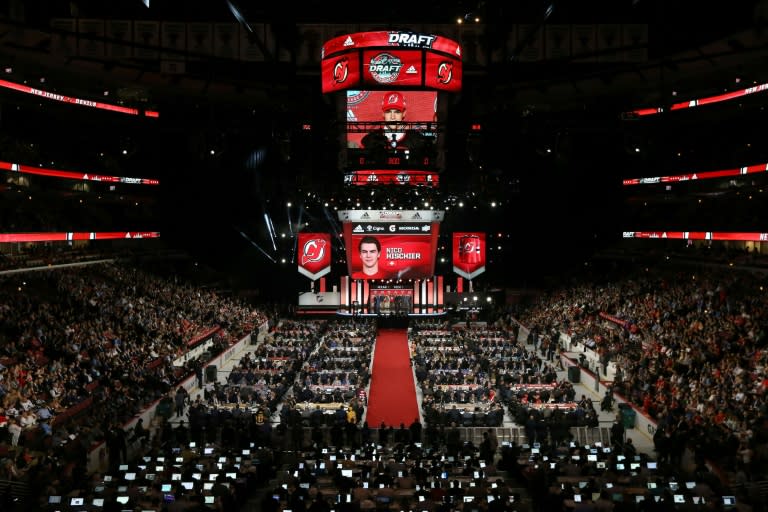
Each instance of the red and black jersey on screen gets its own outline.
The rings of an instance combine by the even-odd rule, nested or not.
[[[362,138],[361,142],[371,163],[378,163],[383,164],[387,161],[387,157],[397,155],[406,157],[403,161],[411,160],[415,162],[420,162],[426,157],[431,157],[434,150],[434,144],[432,140],[415,130],[407,130],[400,132],[391,132],[383,130],[375,130],[367,134]]]

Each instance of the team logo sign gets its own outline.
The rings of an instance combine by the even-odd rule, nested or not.
[[[448,61],[444,61],[439,64],[437,72],[437,81],[441,84],[446,85],[450,83],[453,78],[453,63]]]
[[[347,79],[349,74],[348,63],[348,58],[341,58],[335,63],[333,71],[333,79],[336,84],[344,83]]]
[[[454,272],[463,277],[470,280],[485,271],[486,258],[485,251],[485,233],[474,232],[462,233],[453,233],[453,268]]]
[[[325,256],[326,248],[327,244],[326,240],[318,238],[314,238],[305,242],[302,251],[302,266],[308,263],[321,262]]]
[[[459,247],[459,261],[464,264],[475,264],[480,261],[481,245],[479,236],[475,235],[465,235],[460,238]]]
[[[403,65],[401,59],[389,53],[379,53],[370,60],[369,67],[369,71],[375,81],[379,83],[394,83],[398,78]]]
[[[314,280],[330,272],[331,255],[330,252],[330,235],[326,233],[299,233],[298,240],[298,245],[300,252],[298,269],[300,273]]]

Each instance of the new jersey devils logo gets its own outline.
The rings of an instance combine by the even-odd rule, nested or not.
[[[334,66],[333,75],[334,82],[338,84],[345,82],[348,77],[348,58],[342,58],[337,61]]]
[[[462,236],[460,240],[459,251],[460,262],[464,264],[476,264],[480,262],[480,238],[476,235],[465,235],[467,236]]]
[[[315,263],[320,262],[324,259],[326,252],[326,240],[320,239],[310,239],[303,245],[302,252],[301,264],[304,265],[308,263]]]
[[[444,61],[439,64],[437,72],[437,81],[442,84],[446,85],[451,82],[452,78],[453,67],[453,63],[448,61]]]

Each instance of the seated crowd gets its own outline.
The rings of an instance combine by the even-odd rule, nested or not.
[[[764,475],[768,461],[768,431],[766,395],[768,379],[768,353],[765,349],[768,302],[764,292],[765,278],[762,274],[725,267],[677,267],[659,268],[652,272],[623,267],[600,278],[551,292],[540,298],[535,305],[518,316],[521,324],[530,327],[533,335],[555,331],[592,338],[596,351],[618,361],[618,368],[614,390],[658,423],[653,441],[660,461],[680,461],[686,446],[693,451],[698,464],[715,463],[735,481],[742,483]]]
[[[116,494],[146,487],[154,510],[171,508],[161,501],[171,499],[220,510],[224,500],[204,502],[213,487],[229,501],[242,493],[245,450],[261,451],[257,460],[270,460],[270,468],[256,480],[264,484],[285,449],[304,453],[278,489],[264,501],[263,509],[308,509],[315,499],[339,509],[512,510],[510,499],[492,490],[507,487],[505,480],[493,480],[497,451],[470,442],[461,440],[456,420],[432,420],[425,407],[449,403],[451,412],[469,406],[475,416],[477,406],[503,412],[502,403],[525,430],[528,447],[509,444],[501,448],[503,466],[524,479],[540,511],[576,507],[576,495],[610,502],[616,509],[635,510],[656,499],[651,483],[676,500],[672,482],[706,483],[712,490],[711,499],[733,492],[744,502],[751,498],[733,487],[765,474],[764,298],[754,295],[754,276],[709,269],[688,280],[669,276],[578,286],[543,297],[534,307],[515,312],[521,325],[531,328],[533,345],[541,351],[542,341],[558,342],[557,333],[586,333],[596,347],[639,343],[644,349],[639,360],[623,360],[623,377],[615,389],[659,422],[656,440],[659,474],[650,473],[647,454],[632,454],[632,445],[616,437],[609,446],[575,446],[571,434],[552,425],[591,425],[591,400],[577,400],[570,383],[558,380],[549,344],[540,357],[517,340],[517,325],[506,315],[494,326],[460,329],[433,323],[416,326],[410,337],[416,375],[424,393],[426,432],[422,439],[420,423],[378,429],[378,440],[363,419],[375,325],[372,321],[282,322],[249,354],[238,361],[225,386],[206,384],[206,399],[191,403],[189,425],[168,423],[146,443],[149,460],[129,462],[121,439],[113,440],[114,426],[152,401],[173,392],[180,376],[173,362],[187,350],[184,340],[213,325],[224,326],[217,342],[223,347],[267,317],[213,294],[202,299],[195,288],[175,285],[113,264],[4,279],[2,395],[16,420],[41,431],[45,443],[12,447],[9,434],[2,469],[6,478],[34,480],[42,496],[91,495],[99,486],[83,474],[82,454],[104,438],[109,443],[110,477],[126,480],[126,474],[138,473],[147,485],[117,485]],[[56,424],[63,407],[90,398],[89,416]],[[334,419],[330,422],[304,421],[298,404],[306,402]],[[682,474],[680,446],[692,449],[696,470],[691,474]],[[184,466],[181,472],[166,466],[149,474],[157,456]],[[731,475],[730,482],[715,477],[706,464],[715,461]],[[705,496],[703,489],[682,493],[686,504]],[[220,451],[227,446],[226,460],[200,458]],[[238,414],[246,406],[256,406],[254,414]],[[214,484],[200,486],[205,472]],[[37,426],[31,426],[29,410],[37,416]],[[621,486],[622,492],[609,492],[607,485]],[[63,457],[82,458],[66,466]],[[172,492],[166,492],[169,469]],[[41,422],[42,410],[52,415]],[[275,413],[281,420],[272,428]]]
[[[46,464],[83,468],[88,451],[106,438],[108,431],[130,419],[152,402],[170,391],[186,373],[186,368],[173,362],[188,350],[187,341],[215,325],[219,329],[213,341],[213,352],[220,351],[267,320],[264,313],[224,297],[140,271],[123,263],[101,263],[82,267],[3,275],[0,279],[0,455],[3,459],[1,477],[21,477],[38,487],[58,473],[43,470]],[[34,464],[27,460],[34,453]]]

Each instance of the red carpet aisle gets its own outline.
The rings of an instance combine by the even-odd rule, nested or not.
[[[410,356],[406,329],[380,329],[377,338],[375,349],[366,421],[371,428],[379,427],[382,421],[387,425],[397,428],[402,422],[407,428],[419,415],[417,400],[412,368],[410,362]]]

